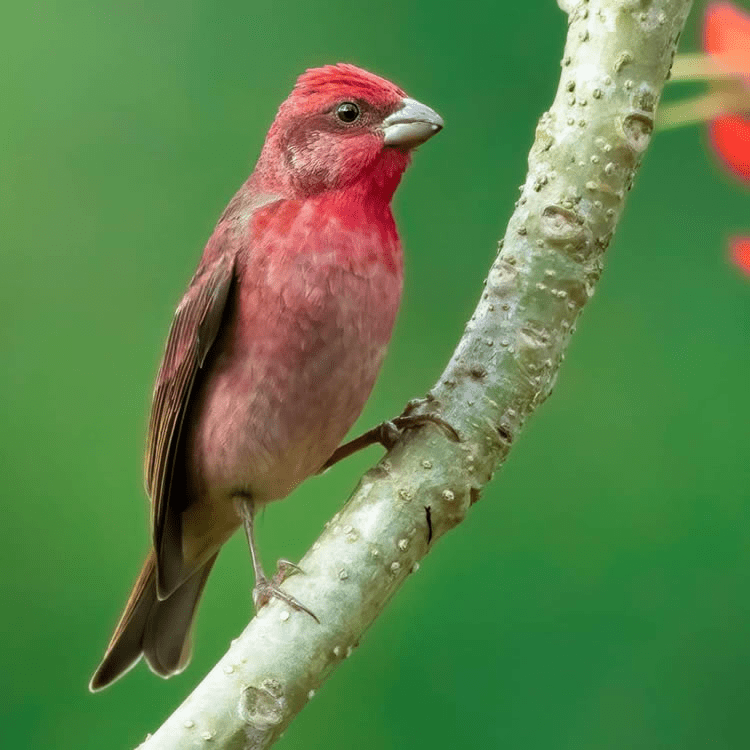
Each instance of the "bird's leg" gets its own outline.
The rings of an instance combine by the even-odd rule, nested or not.
[[[410,415],[412,410],[430,399],[414,399],[407,404],[402,415],[392,420],[388,420],[380,424],[356,438],[338,447],[318,472],[323,472],[338,462],[375,443],[380,443],[388,452],[398,441],[405,430],[415,428],[430,423],[435,425],[444,430],[450,438],[458,442],[460,438],[459,433],[447,422],[434,414],[426,414]]]
[[[279,560],[276,573],[269,579],[265,574],[260,561],[254,536],[254,507],[251,499],[244,497],[237,499],[237,507],[242,519],[250,551],[255,580],[255,585],[252,592],[253,600],[256,612],[264,606],[274,597],[285,602],[292,608],[310,615],[316,622],[320,622],[314,613],[294,598],[280,589],[279,587],[288,576],[301,571],[299,567],[287,560]]]

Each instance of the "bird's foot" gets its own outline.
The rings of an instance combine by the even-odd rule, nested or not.
[[[414,415],[404,414],[394,419],[386,421],[377,426],[374,430],[377,434],[376,441],[389,450],[396,444],[406,430],[420,427],[426,424],[433,424],[445,431],[452,440],[459,442],[461,438],[455,428],[442,418],[432,414],[422,414]]]
[[[324,471],[340,461],[375,443],[379,443],[387,450],[391,450],[396,443],[400,440],[406,430],[420,427],[429,423],[433,424],[444,430],[453,441],[460,442],[460,437],[457,431],[446,421],[434,414],[410,414],[411,411],[430,399],[415,399],[407,404],[405,411],[401,416],[384,422],[360,436],[340,446],[320,469],[319,473]]]
[[[303,573],[302,569],[296,564],[284,558],[277,560],[277,569],[271,580],[274,585],[279,585],[285,581],[289,577],[298,573]]]
[[[252,593],[254,605],[257,611],[267,604],[272,597],[285,602],[292,608],[298,611],[308,613],[316,622],[320,623],[318,617],[309,609],[293,597],[280,589],[280,585],[291,575],[302,572],[298,565],[284,559],[278,561],[276,573],[269,579],[264,576],[259,576],[253,589]]]

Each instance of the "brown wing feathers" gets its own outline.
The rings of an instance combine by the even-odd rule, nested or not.
[[[174,318],[156,383],[151,415],[145,465],[146,486],[152,501],[153,547],[146,560],[103,659],[90,684],[91,690],[99,690],[121,676],[143,655],[156,673],[166,677],[181,670],[189,657],[189,639],[190,628],[200,595],[216,556],[207,561],[199,571],[185,570],[181,559],[180,511],[186,498],[172,496],[181,487],[173,482],[182,425],[197,374],[218,333],[234,275],[234,257],[224,253],[212,263],[199,269]]]
[[[155,387],[146,453],[145,472],[146,487],[152,501],[152,530],[156,561],[157,591],[161,600],[167,597],[192,571],[182,569],[179,515],[184,498],[172,498],[173,478],[182,425],[197,374],[218,333],[234,275],[234,256],[224,253],[210,265],[199,270],[175,315]]]

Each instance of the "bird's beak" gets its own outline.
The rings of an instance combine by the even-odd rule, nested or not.
[[[411,98],[404,98],[402,107],[385,118],[382,124],[385,145],[402,149],[410,149],[423,143],[442,129],[444,123],[441,117],[432,109]]]

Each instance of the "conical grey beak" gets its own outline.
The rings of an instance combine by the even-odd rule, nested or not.
[[[444,124],[442,118],[432,109],[411,98],[405,98],[401,108],[385,118],[382,124],[385,145],[402,149],[410,149],[424,142],[441,130]]]

